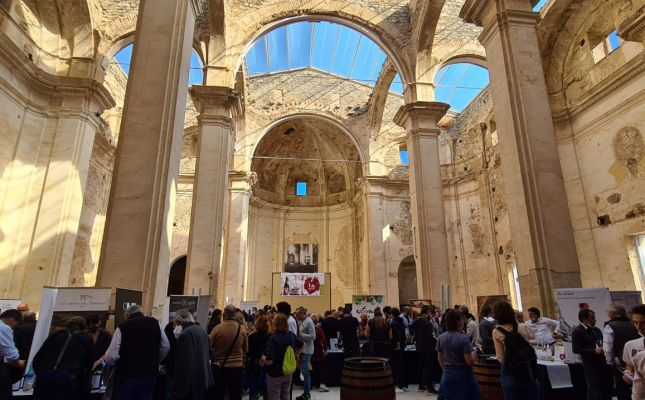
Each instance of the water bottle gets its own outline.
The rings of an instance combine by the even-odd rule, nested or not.
[[[33,384],[35,380],[35,373],[31,364],[29,367],[24,377],[23,390],[24,391],[31,391],[33,388]]]

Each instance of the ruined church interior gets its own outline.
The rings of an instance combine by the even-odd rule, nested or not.
[[[77,0],[0,0],[0,299],[20,299],[38,310],[44,287],[117,287],[142,291],[145,312],[158,315],[168,295],[212,295],[212,307],[249,301],[271,304],[276,287],[273,276],[298,266],[327,275],[332,308],[351,302],[354,294],[384,295],[386,304],[397,305],[425,298],[438,305],[466,304],[476,309],[478,296],[506,295],[517,310],[535,306],[554,317],[553,291],[558,288],[601,287],[617,291],[641,291],[645,282],[645,0]]]

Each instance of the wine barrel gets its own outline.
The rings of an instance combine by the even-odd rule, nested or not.
[[[497,360],[489,360],[483,357],[479,357],[473,367],[474,374],[479,384],[482,400],[504,400],[502,391],[500,378],[501,370],[501,366]]]
[[[390,368],[388,359],[376,357],[352,357],[344,360],[341,382],[341,400],[391,400],[395,399],[394,383]]]

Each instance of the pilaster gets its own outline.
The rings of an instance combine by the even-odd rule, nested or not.
[[[227,195],[229,162],[231,157],[234,132],[233,118],[242,111],[241,99],[234,90],[226,87],[202,86],[192,86],[190,93],[199,113],[199,124],[196,151],[196,167],[188,251],[187,285],[186,293],[199,291],[213,295],[213,301],[220,297],[217,292],[221,271],[222,243]]]
[[[437,123],[449,109],[449,104],[435,102],[414,102],[402,106],[394,117],[394,122],[405,128],[408,134],[406,140],[410,163],[410,182],[411,210],[413,225],[418,292],[420,298],[432,300],[434,304],[441,304],[441,286],[450,282],[447,237],[445,223],[443,192],[440,170],[439,145],[438,137],[440,132]]]

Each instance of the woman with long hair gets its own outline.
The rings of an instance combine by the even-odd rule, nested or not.
[[[368,325],[367,334],[369,341],[367,345],[369,349],[368,353],[372,356],[379,357],[390,358],[392,354],[392,347],[391,343],[392,339],[392,332],[389,325],[383,316],[382,310],[378,306],[374,311],[374,317],[368,321]]]
[[[462,333],[463,329],[464,320],[461,313],[456,310],[450,310],[444,315],[444,320],[446,331],[439,336],[437,342],[437,349],[439,362],[443,370],[438,399],[441,400],[480,400],[481,397],[478,384],[473,372],[472,366],[475,364],[475,351],[471,342],[467,336]]]
[[[295,353],[298,348],[302,347],[302,342],[299,341],[295,334],[289,331],[287,316],[281,313],[277,313],[273,318],[271,335],[267,343],[262,357],[260,363],[266,366],[266,375],[268,400],[288,400],[290,397],[290,391],[292,374],[286,375],[282,374],[282,367],[284,356],[288,346],[292,347]]]
[[[493,339],[496,357],[502,366],[501,371],[501,385],[505,400],[537,400],[540,396],[540,389],[538,380],[529,373],[527,379],[519,379],[511,374],[511,369],[506,361],[506,357],[508,353],[505,340],[507,335],[515,335],[515,340],[526,341],[525,347],[529,348],[529,333],[524,325],[518,326],[514,310],[511,304],[506,301],[499,301],[493,308],[494,317],[497,321],[497,326],[493,331]]]

